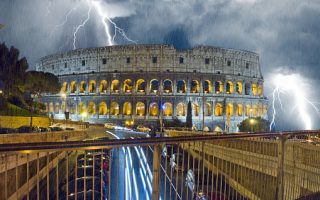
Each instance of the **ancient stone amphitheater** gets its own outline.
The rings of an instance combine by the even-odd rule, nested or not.
[[[192,120],[194,125],[201,129],[207,126],[210,130],[219,129],[233,131],[237,131],[237,126],[244,118],[259,116],[267,119],[267,100],[263,94],[263,79],[259,62],[259,56],[255,53],[247,51],[207,46],[199,46],[184,50],[176,50],[172,45],[120,45],[95,48],[79,49],[44,57],[37,63],[36,68],[39,71],[51,72],[58,76],[62,86],[60,94],[47,94],[41,99],[46,105],[46,109],[49,115],[59,119],[64,119],[67,112],[71,120],[82,120],[97,123],[113,122],[119,124],[129,123],[142,124],[159,124],[159,120],[167,121],[178,120],[185,123],[186,119],[188,101],[192,103]]]

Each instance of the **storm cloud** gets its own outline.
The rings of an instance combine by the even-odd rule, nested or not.
[[[197,0],[124,0],[118,1],[105,1],[106,9],[110,18],[126,31],[128,37],[140,44],[147,43],[172,43],[178,48],[187,48],[197,45],[209,45],[248,50],[260,54],[261,67],[265,78],[266,95],[270,96],[272,89],[270,82],[273,74],[283,68],[287,68],[306,77],[310,83],[314,86],[311,98],[319,99],[320,72],[319,68],[320,58],[319,54],[320,44],[319,36],[320,32],[320,2],[316,0],[215,0],[209,1]],[[26,56],[32,69],[37,60],[43,56],[72,49],[73,34],[74,28],[86,18],[88,7],[87,0],[0,0],[0,23],[6,26],[0,30],[0,41],[18,48],[23,56]],[[81,29],[77,35],[76,47],[81,48],[103,46],[107,45],[104,30],[97,13],[93,10],[90,19],[83,29]],[[118,34],[115,41],[118,45],[130,43]],[[74,7],[78,7],[69,15],[66,24],[60,25],[66,20],[66,15]]]

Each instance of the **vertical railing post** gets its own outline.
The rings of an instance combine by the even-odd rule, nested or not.
[[[153,160],[153,167],[152,174],[153,172],[152,187],[152,200],[159,200],[160,198],[160,162],[160,152],[161,148],[160,145],[154,145]]]
[[[278,164],[277,181],[276,195],[277,200],[283,200],[284,198],[284,164],[285,146],[286,136],[282,135],[281,134],[279,138],[278,149]]]

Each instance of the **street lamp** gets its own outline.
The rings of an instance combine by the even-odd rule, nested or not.
[[[251,128],[251,134],[253,131],[253,126],[255,122],[255,121],[252,117],[249,122],[250,122]]]

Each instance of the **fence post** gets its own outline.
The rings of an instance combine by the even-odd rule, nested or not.
[[[286,136],[285,136],[281,134],[279,137],[278,154],[278,168],[277,177],[276,198],[278,200],[283,200],[284,198],[284,164],[285,146]]]
[[[160,198],[160,158],[161,154],[160,153],[161,147],[158,143],[158,145],[154,145],[153,160],[153,168],[152,175],[153,173],[152,186],[152,200],[159,200]]]

